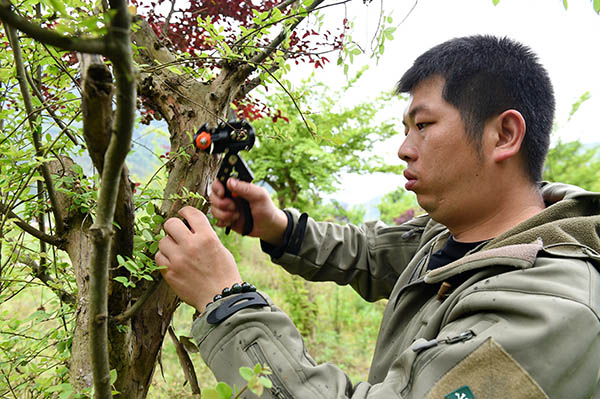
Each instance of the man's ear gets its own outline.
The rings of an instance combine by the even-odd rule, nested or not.
[[[492,158],[496,162],[501,162],[518,154],[526,132],[526,123],[521,113],[513,109],[505,111],[495,118],[493,123],[494,128]]]

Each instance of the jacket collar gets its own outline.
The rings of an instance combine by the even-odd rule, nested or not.
[[[543,247],[542,239],[538,239],[536,242],[525,244],[518,244],[485,250],[472,253],[446,265],[426,273],[424,279],[425,283],[432,284],[441,282],[461,273],[500,264],[504,266],[514,267],[516,269],[526,269],[531,268],[534,264],[538,253]]]

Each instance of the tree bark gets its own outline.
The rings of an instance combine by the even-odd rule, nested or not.
[[[72,207],[73,203],[72,197],[58,191],[57,197],[60,208],[64,210],[65,216],[65,249],[72,263],[78,289],[75,315],[76,319],[71,351],[70,370],[70,380],[75,392],[79,392],[92,386],[93,380],[89,356],[89,336],[87,327],[89,320],[88,306],[89,282],[89,266],[92,253],[91,252],[92,245],[87,233],[92,223],[91,219],[77,209]],[[74,163],[72,159],[64,157],[59,160],[49,162],[49,168],[52,175],[61,176],[69,176],[76,179],[77,175],[73,170]],[[75,196],[77,193],[76,188],[74,188]]]

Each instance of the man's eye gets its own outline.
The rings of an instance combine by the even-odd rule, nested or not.
[[[429,123],[416,123],[415,126],[419,129],[417,130],[421,130],[425,128],[428,124]]]

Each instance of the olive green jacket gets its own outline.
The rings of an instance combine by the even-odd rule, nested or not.
[[[380,223],[368,223],[360,227],[316,222],[309,218],[298,255],[286,253],[274,260],[290,272],[315,281],[334,281],[340,284],[350,284],[368,301],[388,298],[368,381],[354,383],[334,364],[318,364],[306,353],[302,339],[290,319],[267,298],[269,306],[244,309],[218,325],[209,325],[205,318],[219,303],[214,304],[195,322],[192,330],[203,358],[218,380],[241,386],[245,384],[237,372],[241,366],[252,366],[258,362],[270,365],[274,387],[262,396],[268,398],[435,398],[446,399],[495,398],[600,398],[600,194],[561,184],[545,184],[542,189],[548,207],[544,211],[474,250],[455,262],[429,272],[425,268],[431,254],[442,247],[449,234],[447,229],[424,215],[399,226],[388,227]]]

